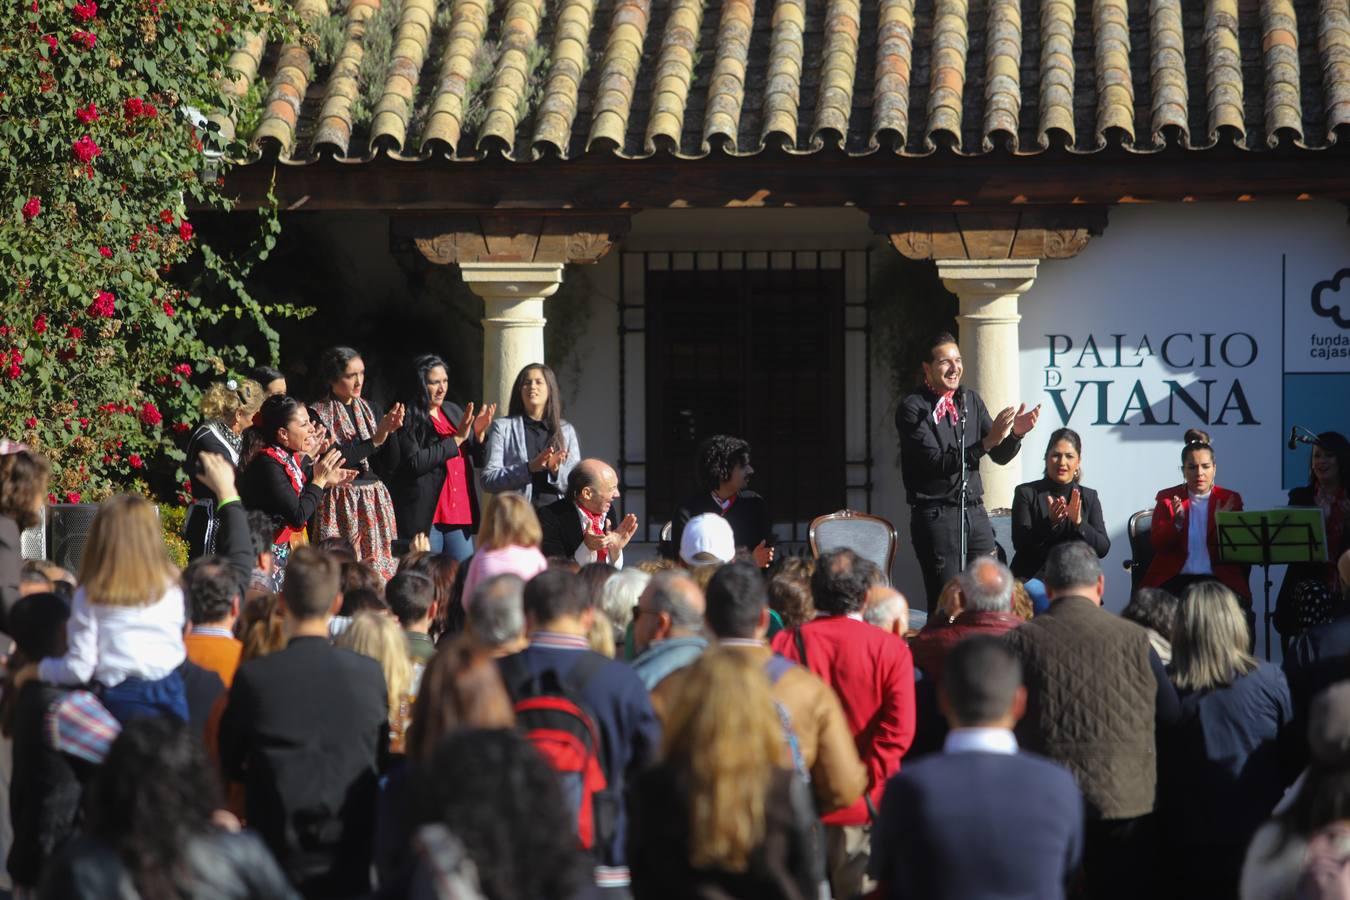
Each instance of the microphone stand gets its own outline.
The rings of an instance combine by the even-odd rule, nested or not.
[[[959,512],[960,554],[959,570],[964,571],[968,557],[968,520],[967,515],[968,493],[968,470],[966,445],[967,402],[965,392],[961,390],[962,400],[958,420],[960,444],[960,481],[958,505]]]

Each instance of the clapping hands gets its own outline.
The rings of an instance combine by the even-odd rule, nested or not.
[[[1081,524],[1082,516],[1081,492],[1075,487],[1068,498],[1052,496],[1047,498],[1050,518],[1052,523],[1057,526],[1063,523]]]
[[[552,474],[557,474],[561,465],[567,459],[568,453],[566,447],[558,448],[547,446],[528,464],[529,471],[535,473],[546,470]]]

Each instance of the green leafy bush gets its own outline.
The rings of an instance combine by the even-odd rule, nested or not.
[[[224,156],[237,156],[243,148],[222,148],[205,128],[205,114],[226,106],[220,89],[226,59],[242,34],[278,26],[278,14],[244,0],[11,0],[0,10],[0,297],[0,436],[17,437],[46,453],[53,463],[52,495],[63,501],[96,500],[117,490],[149,488],[169,499],[181,488],[182,445],[195,423],[200,390],[210,379],[250,364],[248,347],[213,347],[222,320],[247,323],[252,344],[275,355],[277,338],[267,319],[297,311],[262,307],[242,287],[248,256],[220,256],[202,245],[188,211],[229,208],[219,189]],[[276,241],[277,219],[269,210],[252,256],[261,258]]]

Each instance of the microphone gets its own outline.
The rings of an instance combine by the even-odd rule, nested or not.
[[[1297,436],[1298,426],[1292,426],[1287,446],[1290,451],[1296,449],[1298,441],[1298,434]]]
[[[1318,445],[1319,437],[1308,429],[1301,426],[1296,425],[1291,427],[1290,437],[1287,444],[1288,450],[1295,450],[1298,444]],[[1301,430],[1304,434],[1298,434]]]

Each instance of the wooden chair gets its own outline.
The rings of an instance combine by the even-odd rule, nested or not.
[[[808,540],[812,556],[817,557],[823,552],[842,547],[851,549],[860,556],[877,564],[889,581],[898,543],[898,534],[894,526],[886,519],[875,515],[846,509],[814,518],[809,527]]]
[[[1131,593],[1139,588],[1151,564],[1154,554],[1151,539],[1151,522],[1154,510],[1150,507],[1132,514],[1129,519],[1127,528],[1131,554],[1131,558],[1123,560],[1123,567],[1131,574]]]

